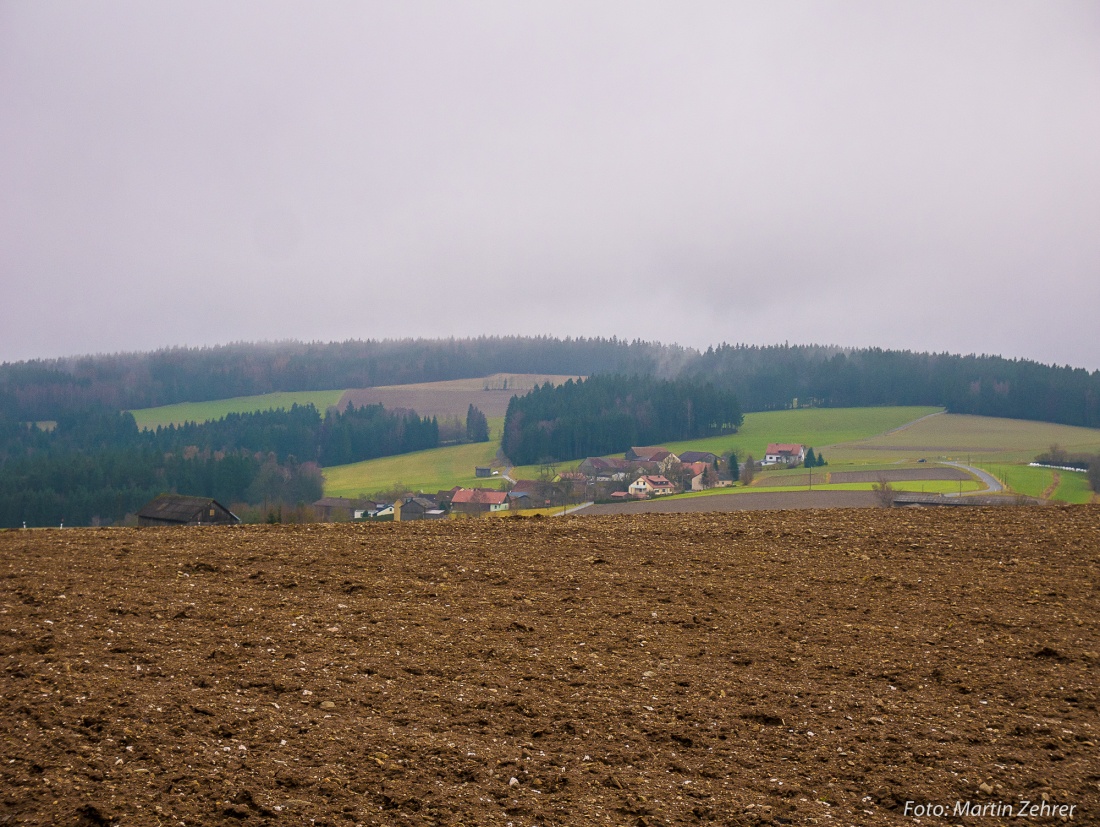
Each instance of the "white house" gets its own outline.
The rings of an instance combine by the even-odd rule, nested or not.
[[[675,489],[672,483],[665,476],[655,475],[645,475],[640,477],[629,486],[629,491],[632,496],[642,499],[652,496],[660,496],[674,493]]]
[[[763,464],[768,465],[775,464],[798,465],[804,461],[806,453],[805,446],[796,444],[770,443],[767,448]]]

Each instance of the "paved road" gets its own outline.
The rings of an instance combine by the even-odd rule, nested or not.
[[[998,480],[988,473],[978,468],[964,464],[965,463],[943,461],[941,464],[953,466],[976,475],[981,481],[987,485],[990,493],[997,493],[1001,492],[1005,489]],[[949,493],[944,496],[959,496],[959,493],[951,494]]]

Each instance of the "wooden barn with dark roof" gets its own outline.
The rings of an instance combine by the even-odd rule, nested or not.
[[[139,525],[144,526],[215,525],[234,525],[240,522],[239,518],[215,500],[211,498],[188,496],[173,494],[161,494],[141,508],[137,514]]]

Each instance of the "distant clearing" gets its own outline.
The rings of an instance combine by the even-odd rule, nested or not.
[[[201,402],[183,403],[131,411],[139,428],[152,430],[170,425],[181,425],[187,422],[199,423],[221,419],[231,413],[247,413],[290,408],[296,404],[301,406],[312,404],[323,414],[328,407],[338,404],[345,391],[341,390],[325,391],[282,392]]]
[[[496,374],[488,377],[406,385],[385,386],[348,390],[340,400],[340,405],[353,404],[359,406],[370,404],[381,404],[387,408],[406,408],[414,410],[422,416],[458,416],[464,418],[471,403],[490,418],[505,416],[509,402],[513,396],[525,394],[532,389],[547,382],[556,385],[581,377],[562,375],[522,374]]]

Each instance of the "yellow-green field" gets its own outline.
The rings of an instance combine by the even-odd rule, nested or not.
[[[489,465],[495,457],[500,439],[489,442],[439,448],[324,469],[324,496],[352,497],[389,489],[399,482],[413,490],[433,493],[459,485],[466,487],[495,487],[501,483],[501,477],[477,478],[474,471],[475,467]]]
[[[328,407],[336,405],[344,394],[343,390],[284,392],[191,403],[183,403],[131,411],[139,428],[152,430],[156,428],[193,422],[201,423],[220,419],[231,413],[247,413],[291,408],[294,404],[301,405],[313,404],[322,414]]]

